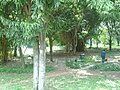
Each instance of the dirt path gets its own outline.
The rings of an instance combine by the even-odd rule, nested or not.
[[[115,79],[120,80],[120,75],[119,77],[120,73],[120,72],[114,72],[116,71],[112,72],[109,72],[105,73],[107,72],[96,71],[92,71],[88,70],[88,67],[80,69],[66,69],[52,72],[47,73],[46,75],[46,79],[53,78],[51,77],[56,77],[69,74],[75,73],[80,76],[80,75],[83,76],[92,76],[95,75],[93,76],[99,75],[97,76],[103,75],[101,76],[109,77]],[[33,79],[32,77],[29,78],[24,80],[13,82],[6,83],[4,84],[0,84],[0,86],[12,85],[13,84],[26,83],[34,80]]]
[[[78,71],[76,70],[82,71],[82,69],[78,69],[74,70],[75,69],[65,68],[66,67],[62,64],[60,65],[64,66],[64,70],[63,68],[59,68],[57,71],[46,73],[46,79],[48,79],[54,77],[65,75],[72,73],[74,73]],[[24,80],[12,82],[9,82],[4,84],[0,84],[0,86],[3,86],[15,84],[28,82],[33,81],[33,78],[31,77],[29,78]],[[59,65],[56,66],[59,67]]]
[[[60,60],[58,61],[54,61],[56,62],[52,63],[53,67],[54,65],[56,69],[57,67],[57,70],[53,72],[46,73],[46,79],[48,79],[54,77],[65,75],[75,73],[79,75],[90,76],[97,75],[101,75],[115,79],[120,80],[120,72],[114,72],[116,71],[112,72],[107,72],[103,71],[105,72],[97,71],[90,71],[89,68],[90,67],[94,65],[90,65],[86,67],[79,69],[71,69],[65,66],[65,61],[64,60]],[[13,82],[9,82],[4,84],[0,84],[0,86],[10,85],[15,84],[28,82],[33,81],[33,78],[31,77],[29,78],[24,80]]]

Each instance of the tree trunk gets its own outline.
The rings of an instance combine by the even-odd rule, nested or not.
[[[120,46],[120,42],[118,38],[116,39],[117,41],[117,46]]]
[[[98,44],[99,44],[97,40],[96,42],[96,47],[98,50]]]
[[[8,59],[8,52],[7,43],[7,39],[5,35],[3,35],[2,41],[1,46],[2,44],[2,63],[6,63]]]
[[[112,48],[112,36],[110,34],[109,39],[109,49],[111,52]]]
[[[46,29],[42,30],[40,36],[38,45],[35,45],[33,49],[34,57],[34,66],[33,79],[34,79],[33,84],[33,90],[44,90],[45,88],[45,67],[46,53],[45,49],[46,47],[45,41],[46,35],[45,30]]]
[[[66,52],[69,53],[70,53],[70,42],[68,40],[66,43]]]
[[[25,68],[25,63],[24,56],[22,52],[22,49],[19,45],[19,51],[21,62],[23,68]]]
[[[53,42],[52,37],[49,37],[50,49],[50,61],[54,62],[53,61],[53,50],[52,52]]]
[[[44,90],[45,88],[45,66],[46,54],[45,47],[46,49],[45,40],[46,36],[45,29],[41,31],[40,40],[40,48],[39,61],[39,86],[38,90]]]
[[[37,40],[36,43],[33,48],[33,61],[34,59],[33,64],[34,62],[33,71],[33,90],[38,90],[39,78],[39,42]]]
[[[76,51],[79,52],[83,52],[85,49],[85,43],[81,40],[78,39],[77,44]]]
[[[17,46],[15,46],[14,51],[14,57],[17,57]]]
[[[92,48],[92,37],[90,40],[90,47],[88,48]]]
[[[74,38],[73,43],[74,41],[73,50],[73,54],[77,53],[76,52],[77,42],[77,37],[78,39],[77,34],[77,29],[75,29]]]

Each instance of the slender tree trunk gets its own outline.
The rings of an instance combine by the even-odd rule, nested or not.
[[[78,39],[77,44],[76,51],[79,52],[83,52],[85,49],[85,43],[81,40]]]
[[[96,45],[97,50],[98,48],[98,44],[99,44],[97,40]]]
[[[68,44],[66,43],[65,47],[65,51],[68,52]]]
[[[45,49],[46,47],[45,43],[46,33],[45,29],[43,30],[42,31],[40,37],[40,48],[39,61],[39,86],[38,90],[44,90],[45,88],[45,63],[46,57],[46,53]]]
[[[14,51],[14,57],[17,57],[17,46],[15,46]]]
[[[69,53],[70,53],[70,42],[68,40],[66,43],[66,52]]]
[[[77,42],[77,30],[76,28],[74,35],[74,41],[73,50],[73,54],[77,53],[76,52]]]
[[[53,42],[52,37],[49,37],[50,49],[50,61],[54,62],[53,61],[53,50],[52,52]]]
[[[34,68],[33,73],[33,90],[38,90],[39,78],[39,42],[37,40],[36,43],[33,48],[33,58],[34,62],[33,60],[34,65],[33,70]]]
[[[65,44],[65,49],[66,51],[64,52],[69,53],[70,51],[70,44],[73,44],[71,42],[71,38],[70,40],[71,36],[70,32],[63,32],[62,35],[63,35],[62,38]]]
[[[90,40],[90,47],[88,48],[92,48],[92,37]]]
[[[108,29],[109,39],[109,49],[111,52],[112,48],[112,35],[113,35],[112,31],[114,26],[109,24],[107,21],[106,25]]]
[[[120,42],[118,38],[116,39],[117,41],[117,46],[120,46]]]
[[[109,49],[111,52],[112,48],[112,36],[110,34],[109,38],[110,36],[109,41]]]
[[[19,51],[21,62],[23,68],[25,68],[25,63],[24,56],[22,52],[22,49],[19,45]]]
[[[2,41],[1,46],[2,44],[2,63],[6,63],[8,59],[8,52],[7,43],[7,39],[5,35],[3,35]]]

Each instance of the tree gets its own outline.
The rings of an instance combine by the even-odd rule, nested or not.
[[[48,12],[50,12],[48,16],[49,17],[48,24],[49,25],[47,30],[46,33],[47,38],[48,37],[50,48],[50,61],[53,61],[53,51],[52,46],[53,48],[53,42],[57,39],[55,38],[59,38],[59,34],[58,34],[60,31],[60,27],[59,23],[60,25],[59,14],[58,16],[56,12],[58,11],[57,7],[56,9],[52,9]]]
[[[91,38],[92,34],[93,33],[94,33],[95,28],[99,25],[101,21],[100,18],[99,14],[96,8],[97,7],[92,6],[90,1],[85,0],[83,1],[72,1],[63,3],[59,9],[60,9],[59,12],[60,10],[59,14],[62,10],[62,14],[60,15],[62,20],[64,24],[63,25],[63,30],[64,28],[63,32],[65,35],[63,36],[67,36],[67,37],[66,41],[64,38],[64,42],[65,42],[67,47],[70,46],[72,46],[72,49],[75,54],[76,51],[81,52],[79,51],[84,51],[85,47],[85,44],[88,39]],[[69,35],[66,35],[67,34]]]
[[[40,19],[42,18],[44,20],[42,26],[43,27],[39,36],[38,37],[38,45],[40,45],[40,47],[38,46],[37,45],[38,49],[39,50],[35,49],[36,54],[34,58],[34,80],[33,84],[34,90],[44,90],[45,86],[44,88],[45,84],[45,62],[46,58],[45,45],[46,47],[45,41],[46,35],[46,31],[48,24],[49,19],[48,16],[50,9],[57,7],[55,6],[58,5],[59,1],[57,0],[52,1],[48,0],[50,1],[46,0],[42,0],[39,2],[40,1],[36,2],[35,3],[35,10],[39,10],[37,12],[37,16],[33,18],[38,19],[36,18]],[[41,2],[43,6],[42,7],[41,9],[41,4],[40,4]],[[42,14],[41,18],[40,16],[39,18],[40,14]]]
[[[37,2],[38,0],[34,1],[36,2],[29,0],[25,1],[24,0],[16,1],[12,1],[6,0],[8,1],[3,0],[2,2],[1,0],[0,7],[4,7],[7,3],[11,3],[13,4],[9,6],[8,10],[10,9],[12,13],[12,14],[8,12],[7,13],[9,14],[5,14],[5,15],[9,15],[7,16],[11,18],[6,18],[3,13],[0,15],[0,22],[4,25],[1,25],[2,30],[6,30],[3,32],[3,36],[4,34],[5,36],[13,38],[13,37],[17,37],[14,42],[20,45],[24,43],[25,45],[30,39],[30,42],[32,38],[36,39],[36,36],[39,36],[40,34],[36,34],[41,32],[41,30],[37,30],[43,25],[42,22],[43,21],[38,20],[37,22],[34,18],[33,20],[30,15],[37,14],[39,13],[40,14],[38,11],[36,13],[36,7],[38,8],[39,6],[39,4]],[[45,61],[45,59],[43,58],[42,57],[45,57],[42,53],[42,50],[40,50],[40,52],[36,55],[40,56],[42,56],[38,58],[37,57],[38,61],[39,61],[41,57],[41,60],[40,62]],[[40,83],[41,85],[40,85],[36,84],[38,85],[36,89],[34,90],[38,90],[39,87],[39,90],[40,90],[40,88],[44,89],[43,85],[42,84],[45,82],[42,82],[44,81],[39,79],[44,77],[39,77],[41,78],[37,79],[41,81],[38,81],[43,83]],[[37,68],[38,72],[42,72],[44,73],[41,68],[45,71],[44,65],[43,67],[39,67],[40,69]],[[11,10],[12,5],[15,5],[14,9]],[[41,44],[41,49],[45,49],[45,47],[42,47],[42,43],[39,44]],[[44,40],[44,38],[41,37],[40,43],[42,39]],[[34,5],[36,4],[38,4],[35,8]],[[41,75],[45,75],[43,74],[38,74]],[[7,12],[3,10],[5,13]],[[25,18],[22,16],[26,16]],[[8,30],[6,29],[10,29],[10,31]],[[20,51],[21,53],[21,50],[19,47]],[[41,34],[42,36],[43,34],[43,33]],[[42,2],[41,4],[43,4]],[[39,63],[41,64],[43,63]],[[40,9],[41,11],[41,8]],[[1,11],[2,13],[2,10]],[[22,56],[22,53],[21,54]]]
[[[114,2],[112,7],[105,15],[107,16],[104,17],[104,21],[108,31],[109,40],[108,38],[109,42],[109,50],[112,50],[112,40],[115,34],[117,35],[118,33],[117,34],[118,31],[116,27],[117,27],[117,22],[119,22],[120,20],[119,21],[120,13],[117,11],[119,11],[118,8],[119,7],[115,5],[118,5]]]

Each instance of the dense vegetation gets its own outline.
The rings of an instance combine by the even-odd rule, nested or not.
[[[46,45],[50,47],[50,58],[52,62],[53,60],[53,51],[52,47],[56,44],[56,45],[65,46],[65,51],[68,53],[72,52],[74,54],[77,52],[84,52],[87,46],[92,47],[92,45],[96,45],[96,48],[99,48],[99,45],[108,46],[110,46],[106,49],[112,50],[112,45],[116,46],[120,44],[120,1],[118,0],[0,0],[0,62],[1,64],[5,64],[7,63],[15,57],[19,58],[22,69],[26,67],[24,52],[22,48],[23,47],[31,46],[33,49],[33,55],[30,57],[33,59],[34,67],[33,71],[34,75],[34,79],[33,86],[34,90],[42,89],[43,90],[44,89],[45,75],[46,52]],[[17,55],[17,51],[19,51],[19,55]]]

